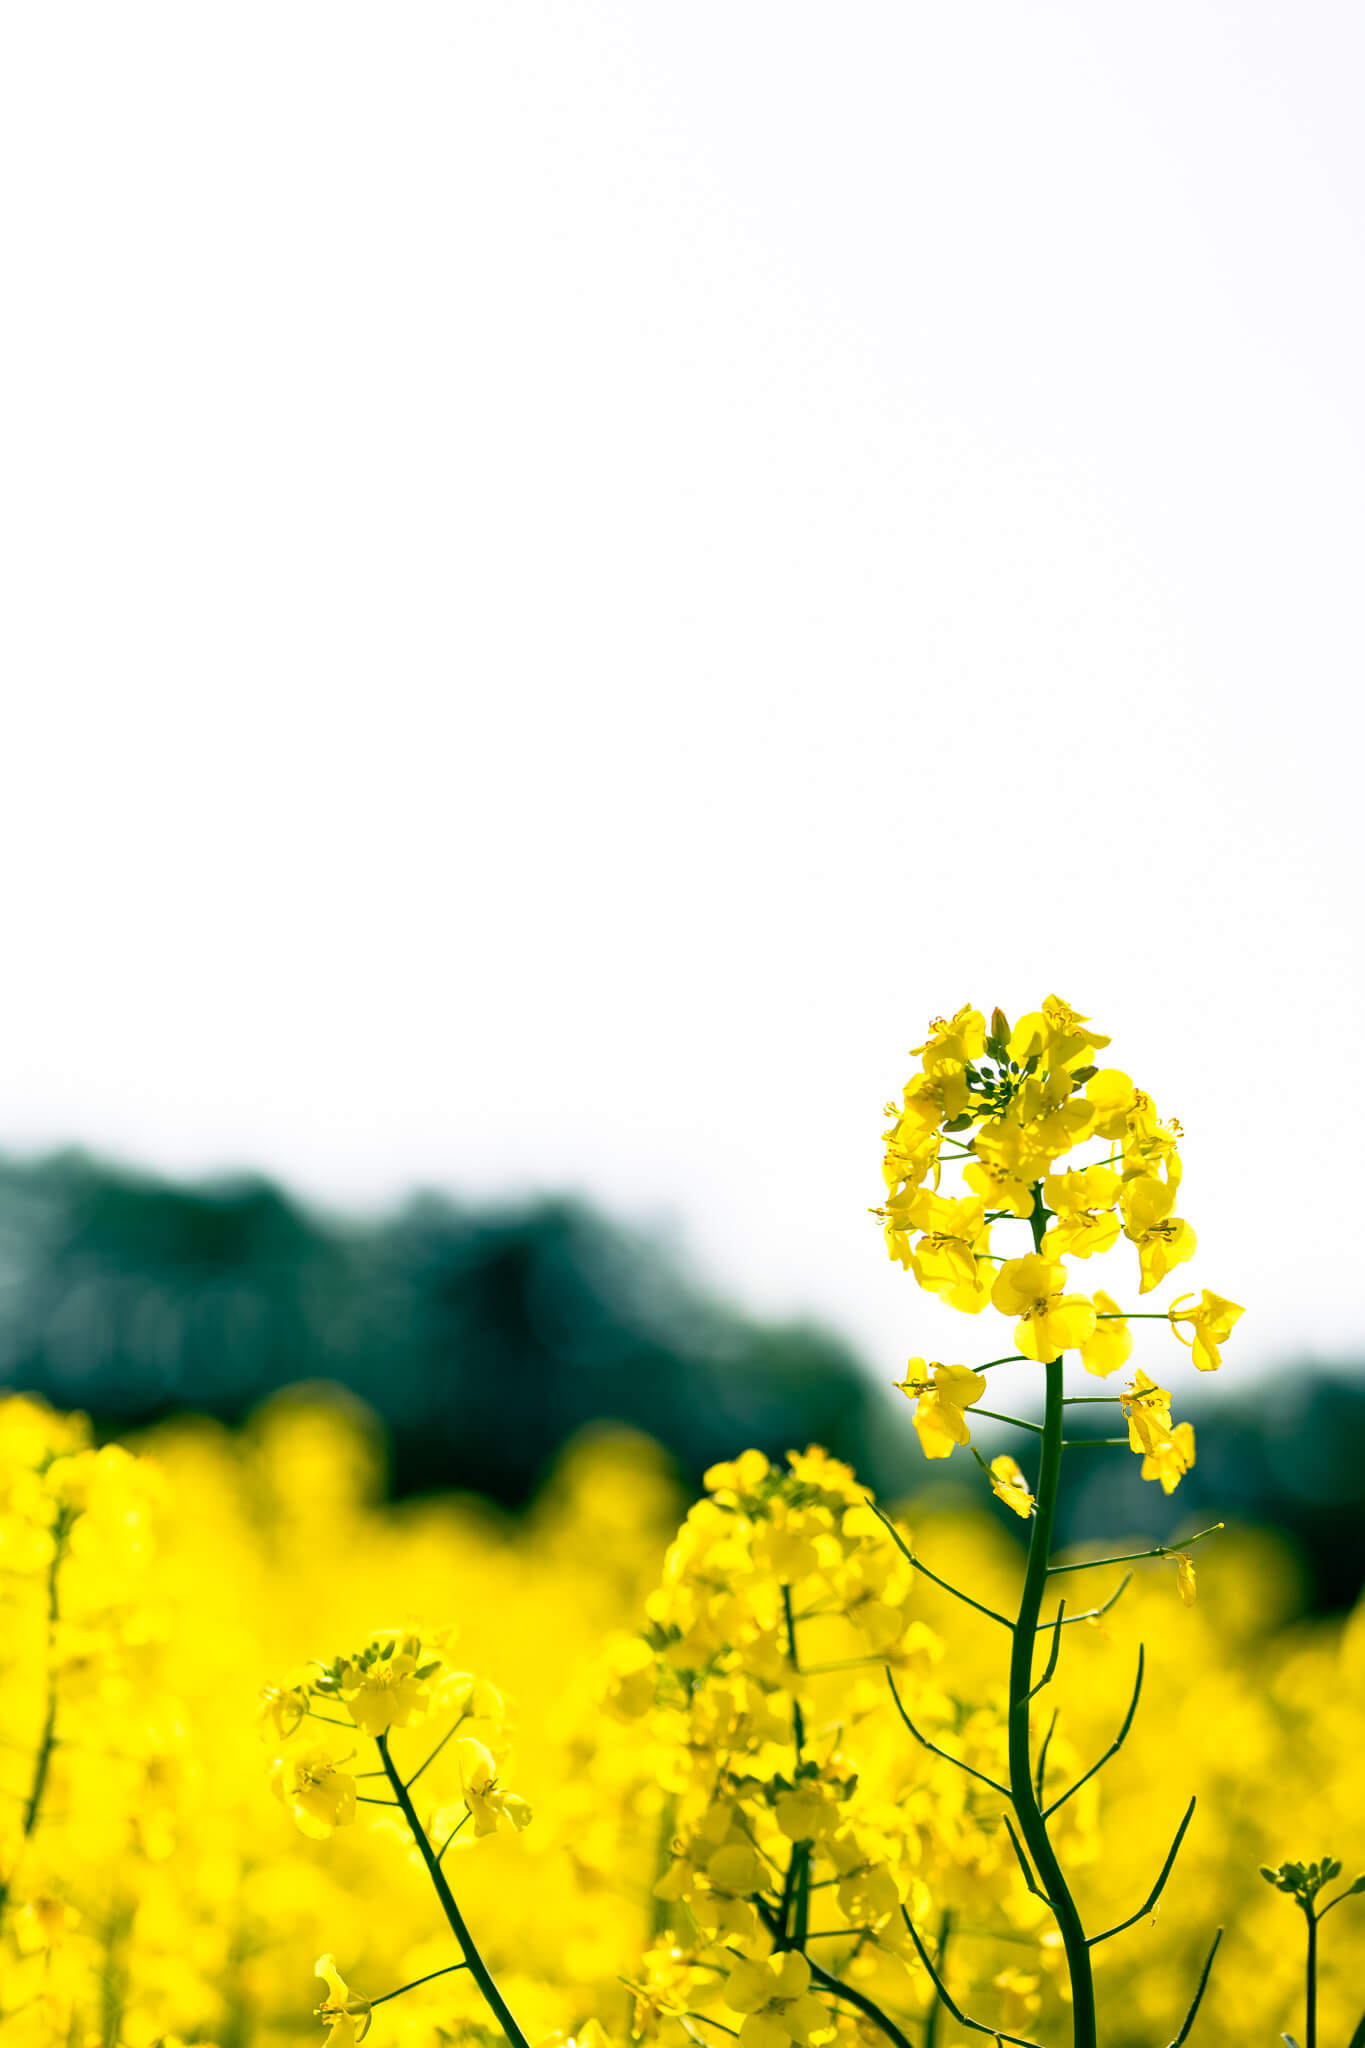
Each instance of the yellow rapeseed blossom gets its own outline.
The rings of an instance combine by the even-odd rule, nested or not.
[[[992,1492],[1025,1521],[1034,1511],[1035,1503],[1018,1463],[1007,1454],[1000,1454],[990,1461]]]
[[[1244,1311],[1241,1306],[1205,1288],[1194,1308],[1188,1308],[1181,1305],[1194,1300],[1193,1294],[1183,1295],[1170,1304],[1167,1313],[1175,1334],[1191,1347],[1195,1365],[1201,1370],[1215,1370],[1221,1362],[1221,1346]],[[1186,1338],[1179,1327],[1182,1322],[1188,1324],[1193,1334]]]
[[[320,1957],[316,1965],[316,1974],[327,1985],[327,1994],[315,2013],[329,2028],[323,2048],[356,2048],[369,2029],[373,2012],[370,2002],[350,1990],[338,1972],[334,1956],[329,1953]]]
[[[318,1840],[328,1839],[336,1829],[356,1819],[356,1780],[339,1767],[349,1756],[339,1759],[323,1746],[314,1742],[275,1760],[270,1773],[271,1788],[290,1811],[301,1833]]]
[[[833,2031],[826,2008],[810,1992],[810,1967],[804,1956],[791,1950],[758,1960],[739,1959],[731,1964],[724,1991],[725,2001],[734,2012],[745,2015],[738,2033],[746,2048],[787,2048],[788,2043],[808,2044],[813,2032]]]
[[[895,1385],[915,1402],[914,1423],[926,1456],[933,1458],[947,1457],[955,1446],[968,1444],[970,1437],[963,1410],[980,1400],[986,1391],[986,1378],[958,1364],[947,1365],[916,1358],[909,1361],[905,1378]]]
[[[1004,1314],[1019,1317],[1014,1336],[1021,1354],[1038,1362],[1048,1362],[1069,1348],[1080,1348],[1095,1334],[1096,1314],[1092,1301],[1084,1295],[1065,1293],[1066,1273],[1061,1262],[1040,1254],[1030,1254],[1003,1263],[991,1291],[991,1301]]]

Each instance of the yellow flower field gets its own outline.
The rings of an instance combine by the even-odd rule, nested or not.
[[[1197,1249],[1183,1206],[1180,1130],[1122,1070],[1097,1064],[1109,1038],[1055,995],[1017,1022],[966,1007],[934,1023],[886,1136],[882,1221],[888,1252],[929,1293],[992,1325],[979,1368],[912,1357],[900,1383],[930,1461],[965,1452],[979,1507],[892,1514],[819,1445],[771,1458],[740,1446],[688,1507],[649,1443],[608,1434],[572,1446],[520,1524],[467,1497],[385,1507],[375,1424],[318,1389],[276,1400],[239,1436],[186,1420],[135,1449],[90,1446],[84,1424],[16,1395],[0,1406],[0,1593],[6,1616],[0,1739],[0,2024],[19,2048],[156,2048],[159,2043],[388,2042],[663,2042],[666,2048],[939,2048],[977,2034],[1028,2047],[1249,2042],[1299,2023],[1306,1961],[1326,2042],[1347,2046],[1363,2000],[1354,1867],[1365,1851],[1365,1614],[1337,1626],[1297,1624],[1293,1564],[1269,1533],[1212,1527],[1133,1548],[1120,1529],[1094,1560],[1054,1550],[1055,1515],[1078,1404],[1101,1406],[1121,1433],[1088,1440],[1172,1495],[1196,1459],[1194,1433],[1145,1369],[1101,1395],[1150,1323],[1213,1372],[1243,1308],[1206,1287],[1139,1310],[1073,1287],[1066,1260],[1114,1255],[1146,1298]],[[993,1368],[1020,1362],[1042,1376],[1043,1420],[985,1408]],[[979,1416],[1018,1431],[1037,1454],[1032,1472],[971,1442]],[[1065,1392],[1068,1351],[1093,1391]],[[1004,1532],[1028,1525],[1025,1564]],[[1303,2048],[1318,2048],[1310,1997]]]
[[[240,1436],[194,1422],[164,1428],[130,1453],[82,1450],[79,1425],[17,1398],[0,1406],[0,1557],[4,1606],[3,2040],[28,2045],[323,2041],[316,1958],[331,1954],[345,1984],[370,2001],[457,1958],[403,1827],[377,1806],[323,1841],[302,1835],[269,1785],[277,1731],[260,1713],[262,1688],[370,1637],[376,1625],[455,1630],[450,1659],[495,1683],[510,1705],[506,1779],[530,1805],[530,1826],[454,1845],[444,1866],[519,2023],[533,2041],[596,2020],[614,2042],[639,2029],[725,2041],[706,2021],[674,2019],[670,1957],[684,1886],[661,1880],[689,1808],[689,1752],[641,1688],[639,1635],[682,1502],[657,1453],[636,1439],[604,1437],[571,1448],[524,1525],[467,1498],[382,1507],[372,1426],[344,1403],[308,1391],[273,1404]],[[1094,1918],[1122,1917],[1142,1901],[1190,1793],[1200,1804],[1158,1915],[1099,1953],[1104,2037],[1122,2047],[1171,2037],[1215,1923],[1228,1929],[1199,2024],[1207,2043],[1243,2043],[1295,2025],[1302,1973],[1299,1916],[1256,1872],[1288,1854],[1352,1853],[1365,1839],[1365,1613],[1342,1625],[1293,1625],[1294,1569],[1269,1535],[1232,1531],[1205,1549],[1197,1606],[1180,1605],[1169,1561],[1153,1561],[1105,1623],[1072,1631],[1056,1680],[1062,1709],[1048,1767],[1061,1778],[1104,1752],[1128,1692],[1138,1639],[1149,1644],[1143,1710],[1125,1750],[1079,1798],[1067,1841]],[[818,1674],[820,1727],[840,1726],[862,1827],[886,1847],[892,1884],[931,1928],[949,1912],[948,1987],[1006,2030],[1043,2039],[1058,2026],[1056,1951],[1000,1834],[1000,1801],[921,1748],[902,1729],[876,1667]],[[831,1616],[818,1662],[867,1651],[894,1617],[902,1636],[897,1685],[922,1730],[986,1770],[1001,1748],[1002,1700],[988,1625],[894,1562],[862,1634]],[[492,2037],[473,1985],[456,1972],[372,2011],[374,2043]],[[990,1512],[921,1523],[906,1520],[927,1560],[950,1557],[985,1601],[1008,1599],[1020,1566]],[[1362,2001],[1353,1902],[1323,1931],[1323,2040],[1346,2042]],[[915,1956],[863,1952],[861,1978],[892,1996],[916,2043],[926,2038],[930,1987]],[[839,1898],[818,1925],[864,1925],[881,1881],[871,1869],[818,1895]],[[446,1754],[422,1781],[438,1814],[460,1811],[461,1774]],[[416,1764],[446,1729],[442,1720],[393,1731],[394,1751]],[[53,1519],[76,1511],[57,1576],[60,1612],[48,1638]],[[32,1833],[23,1833],[52,1700],[53,1740]],[[774,1587],[799,1536],[761,1530]],[[703,1984],[689,2006],[737,2029],[744,2019]],[[822,1943],[831,1960],[854,1952],[857,1936]],[[936,2042],[970,2038],[943,2015]],[[359,1726],[339,1748],[371,1748]]]

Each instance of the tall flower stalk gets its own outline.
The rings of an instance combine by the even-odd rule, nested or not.
[[[1073,1291],[1067,1265],[1121,1248],[1136,1265],[1139,1297],[1160,1286],[1195,1251],[1195,1232],[1176,1211],[1181,1181],[1180,1125],[1161,1120],[1151,1099],[1124,1071],[1097,1064],[1109,1040],[1056,995],[1012,1026],[997,1008],[990,1021],[969,1006],[932,1026],[887,1136],[883,1222],[889,1253],[927,1290],[969,1315],[993,1308],[1013,1319],[1015,1351],[978,1368],[913,1358],[900,1388],[915,1402],[915,1424],[927,1457],[942,1458],[970,1442],[968,1410],[1008,1423],[1038,1440],[1039,1459],[1032,1493],[1013,1458],[996,1458],[987,1469],[994,1491],[1032,1524],[1023,1586],[1015,1618],[992,1614],[1010,1633],[1007,1796],[1018,1828],[1006,1821],[1025,1880],[1054,1916],[1068,1966],[1076,2048],[1097,2048],[1097,2022],[1091,1951],[1150,1912],[1164,1888],[1195,1807],[1192,1799],[1144,1906],[1114,1927],[1088,1934],[1048,1826],[1051,1816],[1123,1745],[1137,1711],[1144,1667],[1141,1652],[1131,1704],[1109,1752],[1066,1791],[1048,1800],[1045,1768],[1052,1726],[1035,1747],[1030,1706],[1055,1675],[1063,1628],[1090,1615],[1042,1614],[1051,1578],[1074,1568],[1051,1557],[1065,1450],[1065,1413],[1071,1402],[1112,1401],[1128,1424],[1127,1436],[1107,1439],[1142,1456],[1142,1475],[1171,1493],[1195,1460],[1193,1431],[1172,1421],[1169,1393],[1139,1369],[1118,1396],[1067,1396],[1064,1360],[1075,1353],[1088,1373],[1107,1378],[1131,1359],[1133,1320],[1165,1321],[1203,1370],[1213,1369],[1242,1308],[1216,1293],[1182,1294],[1161,1311],[1125,1311],[1105,1290]],[[1018,1360],[1043,1368],[1042,1422],[981,1408],[989,1369]],[[1182,1549],[1161,1544],[1140,1555],[1175,1559],[1180,1597],[1194,1599],[1193,1536]],[[994,2031],[957,2011],[919,1933],[909,1930],[943,2001],[963,2025]],[[998,1253],[994,1233],[1026,1227],[1030,1245]],[[1177,2040],[1187,2036],[1209,1975],[1207,1965]],[[965,1192],[944,1193],[943,1176],[960,1171]],[[982,1612],[981,1604],[932,1572],[937,1583]],[[1093,1615],[1104,1612],[1121,1595],[1126,1579]],[[1034,1677],[1039,1647],[1047,1650],[1043,1673]],[[926,1741],[901,1707],[911,1734]]]
[[[439,1978],[466,1970],[510,2048],[528,2048],[527,2040],[469,1927],[442,1866],[447,1849],[470,1821],[475,1837],[524,1830],[532,1816],[526,1801],[500,1783],[500,1759],[507,1749],[503,1700],[494,1686],[449,1663],[448,1631],[378,1630],[356,1653],[306,1667],[284,1685],[266,1688],[259,1704],[261,1729],[280,1748],[271,1770],[271,1786],[304,1835],[320,1841],[356,1820],[359,1805],[394,1811],[409,1832],[459,1952],[459,1960],[377,1997],[362,1996],[341,1977],[331,1952],[318,1959],[317,1972],[328,1991],[316,2014],[328,2027],[327,2048],[354,2048],[369,2029],[373,2008]],[[421,1763],[405,1773],[393,1755],[393,1733],[441,1719],[449,1725]],[[443,1754],[459,1775],[456,1801],[414,1794],[418,1783]],[[358,1773],[348,1770],[360,1736],[372,1741],[377,1767]],[[343,1751],[334,1739],[316,1740],[311,1723],[342,1730],[349,1739]],[[381,1780],[386,1789],[360,1791],[357,1785]]]

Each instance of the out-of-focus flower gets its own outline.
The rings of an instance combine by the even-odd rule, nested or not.
[[[323,2048],[355,2048],[369,2030],[373,2013],[370,2002],[351,1990],[339,1974],[333,1954],[329,1953],[320,1957],[316,1965],[316,1975],[326,1983],[328,1993],[316,2010],[316,2016],[330,2028]]]
[[[338,1767],[350,1758],[335,1759],[328,1750],[317,1744],[291,1751],[287,1756],[276,1760],[270,1775],[271,1788],[291,1813],[300,1832],[314,1839],[327,1839],[339,1827],[354,1821],[356,1814],[356,1780]]]

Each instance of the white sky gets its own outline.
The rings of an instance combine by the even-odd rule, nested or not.
[[[1114,1053],[1188,1129],[1185,1209],[1204,1240],[1190,1277],[1250,1304],[1228,1363],[1360,1349],[1360,789],[1365,381],[1360,8],[1350,5],[714,4],[101,5],[10,8],[0,22],[3,356],[5,1044],[0,1142],[21,1149],[68,1138],[176,1171],[255,1163],[329,1199],[370,1204],[420,1179],[472,1195],[569,1186],[676,1232],[714,1282],[763,1310],[815,1310],[855,1336],[880,1370],[970,1331],[884,1262],[875,1226],[882,1102],[899,1090],[928,1016],[967,999],[1025,1009],[1053,987],[1115,1031]]]

